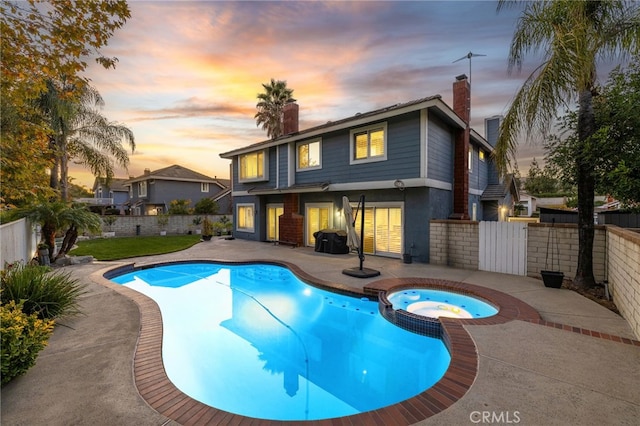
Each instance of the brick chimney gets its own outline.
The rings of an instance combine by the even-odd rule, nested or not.
[[[299,195],[295,193],[288,193],[284,195],[283,213],[279,218],[279,238],[280,242],[297,246],[304,246],[303,231],[303,216],[299,214]]]
[[[470,85],[466,75],[464,74],[457,76],[453,86],[453,107],[454,111],[466,124],[465,128],[457,131],[455,136],[454,159],[454,180],[453,203],[453,213],[449,219],[469,220],[468,208],[469,186],[468,161],[470,130],[469,126],[470,114]]]
[[[283,136],[299,132],[299,106],[296,101],[292,99],[283,107]]]

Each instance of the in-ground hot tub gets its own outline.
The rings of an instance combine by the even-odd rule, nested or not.
[[[392,305],[394,310],[404,310],[413,314],[433,318],[447,317],[454,318],[483,318],[492,316],[498,313],[498,309],[492,305],[478,298],[458,293],[447,291],[422,288],[416,288],[414,289],[405,289],[392,292],[387,295],[387,299]]]

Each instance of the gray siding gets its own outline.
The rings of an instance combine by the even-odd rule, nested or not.
[[[350,165],[350,133],[349,129],[324,135],[322,139],[322,169],[299,172],[296,172],[295,179],[297,184],[308,184],[328,181],[332,183],[346,183],[396,179],[405,179],[420,176],[420,157],[419,153],[420,141],[420,112],[414,112],[387,120],[387,160],[361,164]]]
[[[278,168],[279,166],[278,175],[278,185],[280,188],[284,188],[288,186],[288,177],[289,159],[288,157],[289,145],[282,145],[277,149],[278,161]],[[295,158],[291,160],[295,163]]]
[[[437,118],[430,113],[428,123],[428,143],[427,178],[448,182],[453,182],[454,136],[450,128]]]

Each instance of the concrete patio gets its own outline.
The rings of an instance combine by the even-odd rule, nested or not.
[[[624,318],[569,290],[545,288],[539,279],[421,264],[404,264],[400,260],[368,256],[364,266],[381,271],[381,277],[360,279],[342,275],[342,269],[359,266],[356,255],[333,255],[314,252],[312,248],[297,248],[237,240],[214,239],[178,253],[132,259],[125,262],[103,262],[65,267],[74,277],[87,284],[87,292],[81,299],[85,315],[62,321],[34,366],[25,376],[16,379],[2,389],[2,425],[172,425],[177,423],[154,410],[139,394],[134,381],[133,360],[141,323],[139,308],[134,301],[97,282],[95,278],[105,270],[128,263],[147,264],[166,261],[208,259],[235,261],[244,260],[279,260],[292,263],[314,277],[360,289],[379,279],[413,277],[445,279],[487,287],[517,298],[535,308],[544,320],[542,324],[515,320],[500,325],[464,325],[477,347],[479,365],[476,380],[466,394],[449,408],[415,424],[483,424],[516,423],[526,425],[601,425],[605,424],[636,425],[640,416],[640,345]]]

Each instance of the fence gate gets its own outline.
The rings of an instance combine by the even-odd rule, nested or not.
[[[526,276],[527,270],[527,223],[517,222],[506,222],[482,221],[479,225],[479,270]]]

